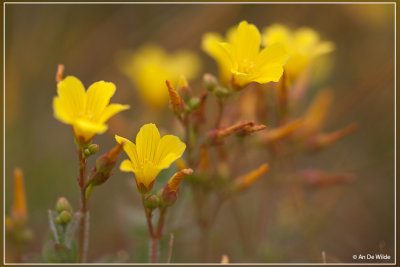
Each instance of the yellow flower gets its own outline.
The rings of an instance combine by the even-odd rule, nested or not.
[[[223,42],[221,37],[216,34],[210,33],[206,34],[203,38],[203,49],[212,57],[217,61],[220,71],[221,82],[226,85],[230,82],[239,87],[243,87],[252,82],[256,82],[262,84],[267,83],[272,81],[277,82],[283,74],[283,66],[289,56],[281,44],[276,44],[268,46],[260,51],[261,37],[259,32],[256,26],[252,24],[248,24],[247,21],[242,21],[236,29],[228,30],[226,42]]]
[[[269,27],[268,27],[263,30],[263,45],[265,46],[279,43],[280,44],[284,45],[289,53],[290,57],[284,67],[286,73],[290,80],[296,79],[301,72],[306,69],[309,65],[317,56],[331,52],[334,48],[333,42],[322,42],[317,32],[310,28],[304,27],[300,28],[293,32],[285,26],[279,24],[275,24]]]
[[[178,137],[171,135],[166,135],[160,138],[160,134],[155,124],[147,124],[142,126],[136,138],[136,145],[127,139],[116,135],[115,137],[117,142],[120,143],[125,142],[124,149],[130,160],[125,160],[121,163],[120,168],[121,171],[130,172],[134,172],[138,190],[142,193],[146,193],[150,191],[157,176],[161,170],[167,168],[176,160],[181,157],[186,147],[186,146]]]
[[[130,105],[108,104],[116,89],[115,85],[113,83],[101,81],[95,83],[90,86],[86,93],[84,87],[80,80],[72,76],[65,77],[65,79],[58,83],[58,96],[53,99],[54,116],[60,121],[73,126],[73,130],[77,141],[81,144],[85,144],[89,143],[95,134],[101,134],[107,130],[107,126],[105,123],[108,119],[120,111],[128,109]]]
[[[160,108],[164,107],[168,104],[169,98],[168,92],[165,83],[168,79],[172,84],[176,84],[181,76],[183,76],[190,80],[194,79],[198,73],[200,68],[200,60],[196,55],[190,52],[181,51],[174,54],[168,54],[160,47],[153,45],[145,45],[132,55],[130,55],[128,60],[121,63],[121,69],[133,82],[144,100],[151,106],[155,108]]]

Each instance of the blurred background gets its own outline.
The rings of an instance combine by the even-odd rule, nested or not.
[[[298,157],[296,169],[313,168],[334,172],[354,173],[357,178],[354,183],[321,188],[304,188],[302,207],[296,206],[293,202],[291,189],[275,183],[266,182],[272,174],[278,179],[290,176],[287,166],[272,167],[272,171],[236,199],[241,219],[241,229],[247,233],[244,240],[240,236],[233,209],[227,202],[223,205],[212,229],[208,259],[203,259],[198,255],[197,242],[199,234],[191,208],[191,191],[184,187],[177,202],[168,213],[162,246],[166,247],[171,231],[176,236],[172,262],[219,262],[222,254],[227,254],[232,262],[321,262],[321,251],[326,252],[328,262],[354,262],[351,255],[383,252],[393,256],[394,238],[394,5],[308,4],[209,4],[173,5],[140,4],[118,5],[99,4],[93,5],[5,4],[5,212],[9,215],[13,197],[13,169],[19,166],[24,172],[29,216],[28,222],[35,235],[28,248],[28,261],[33,261],[40,252],[49,229],[46,210],[54,208],[58,196],[66,196],[76,210],[79,206],[79,196],[76,178],[78,174],[78,161],[71,126],[60,123],[53,117],[52,100],[57,93],[55,77],[57,64],[65,64],[65,75],[77,76],[86,87],[99,80],[112,81],[118,88],[111,102],[131,105],[131,109],[110,119],[108,132],[94,138],[94,142],[100,144],[100,154],[115,146],[114,133],[133,140],[141,125],[151,122],[156,123],[161,132],[183,136],[183,130],[168,109],[156,112],[143,102],[129,78],[122,73],[117,64],[117,56],[121,51],[134,50],[149,42],[160,45],[170,52],[184,49],[198,53],[202,62],[202,72],[217,74],[216,63],[201,50],[201,38],[204,33],[212,31],[224,34],[227,29],[245,19],[261,29],[273,23],[282,23],[294,29],[303,26],[308,26],[319,32],[322,39],[334,42],[336,49],[327,60],[327,68],[313,84],[306,96],[305,103],[310,103],[319,88],[328,87],[333,90],[335,98],[325,126],[327,131],[343,128],[353,122],[358,122],[358,129],[352,134],[320,153]],[[131,262],[147,262],[148,234],[138,192],[132,174],[116,171],[106,184],[94,190],[90,203],[90,261],[105,261],[103,255],[115,255],[125,250]],[[249,150],[242,157],[243,173],[257,167],[259,162],[269,161],[268,154],[264,153],[265,158],[255,163],[248,158]],[[202,82],[201,75],[190,84],[194,91],[200,95]],[[173,167],[160,175],[168,178],[173,172]],[[264,221],[256,223],[260,212],[265,214]],[[265,197],[265,206],[260,210],[259,199]],[[209,105],[208,114],[213,114],[216,105]],[[122,153],[119,162],[127,156]]]

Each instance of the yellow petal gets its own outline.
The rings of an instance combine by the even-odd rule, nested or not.
[[[297,30],[294,34],[294,43],[296,46],[300,51],[311,52],[309,49],[315,46],[319,41],[319,36],[317,32],[310,28],[304,27],[302,27]]]
[[[122,161],[120,165],[120,170],[126,172],[134,172],[134,169],[131,161],[127,159],[123,161]]]
[[[275,24],[268,27],[263,30],[263,45],[266,46],[277,43],[279,43],[283,45],[287,48],[292,41],[291,32],[286,26],[279,24]]]
[[[79,137],[83,137],[86,141],[91,139],[95,134],[99,134],[103,133],[107,130],[108,126],[104,124],[99,123],[95,123],[87,120],[82,119],[78,119],[74,121],[73,126],[75,136]]]
[[[282,44],[273,44],[263,49],[259,54],[255,63],[256,67],[261,69],[264,67],[268,65],[284,65],[288,59],[289,55],[287,51]]]
[[[167,69],[173,74],[173,81],[170,81],[175,83],[181,75],[190,80],[196,77],[200,70],[201,62],[199,58],[194,54],[190,52],[183,51],[175,54],[170,55],[169,61],[166,65]]]
[[[222,38],[218,35],[211,33],[204,35],[202,43],[202,47],[205,52],[215,59],[218,65],[220,78],[223,84],[228,84],[230,80],[232,75],[231,70],[231,65],[232,59],[227,50],[223,48],[220,41]]]
[[[232,37],[232,43],[234,47],[234,54],[238,62],[240,62],[246,59],[251,60],[249,59],[254,59],[257,55],[259,51],[261,39],[260,34],[256,26],[252,24],[248,24],[247,21],[243,21],[239,24],[236,34]]]
[[[114,84],[109,82],[101,81],[94,83],[88,88],[86,96],[87,101],[86,106],[86,111],[89,117],[97,118],[100,119],[101,115],[106,107],[109,103],[111,98],[115,92],[116,88]]]
[[[334,43],[332,42],[320,42],[316,47],[314,52],[315,56],[324,54],[332,52],[335,48]]]
[[[68,124],[72,123],[73,119],[73,114],[69,113],[69,110],[59,97],[54,97],[53,100],[53,109],[55,118],[56,118],[61,121]]]
[[[169,167],[172,162],[181,157],[186,147],[186,146],[178,137],[171,135],[166,135],[161,138],[156,155],[154,163],[161,168],[165,168]]]
[[[262,84],[270,82],[278,82],[280,79],[283,73],[283,69],[282,65],[278,65],[274,64],[276,65],[267,65],[261,70],[262,72],[256,76],[252,78],[252,80],[258,83]]]
[[[66,118],[65,114],[69,114],[71,118],[79,117],[80,113],[84,111],[85,107],[86,98],[85,91],[84,87],[80,80],[73,76],[69,76],[57,84],[58,90],[58,96],[57,105],[54,106],[58,109],[55,113],[65,119]]]
[[[135,144],[127,139],[119,136],[117,135],[115,135],[115,137],[116,141],[120,144],[125,141],[124,150],[130,159],[131,161],[132,166],[134,169],[138,169],[139,163],[139,161]]]
[[[149,162],[154,162],[154,159],[160,139],[160,135],[158,130],[155,124],[150,123],[142,126],[136,138],[136,148],[139,161],[144,163],[145,166]]]
[[[153,165],[145,165],[145,167],[143,169],[137,170],[133,173],[135,173],[135,178],[137,182],[137,184],[143,183],[145,187],[149,187],[149,186],[156,178],[159,173],[160,173],[161,169],[156,167]]]
[[[99,122],[105,123],[103,122],[105,122],[110,118],[116,114],[122,111],[130,108],[130,106],[128,105],[115,104],[111,104],[107,106],[104,111],[100,118]]]

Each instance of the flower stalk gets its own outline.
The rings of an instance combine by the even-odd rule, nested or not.
[[[86,262],[87,257],[88,245],[89,226],[88,215],[88,200],[86,194],[87,187],[85,186],[86,182],[86,173],[87,159],[83,155],[83,148],[80,148],[79,153],[79,165],[80,167],[78,181],[80,188],[80,211],[82,215],[80,221],[79,242],[79,246],[78,263],[82,263]]]

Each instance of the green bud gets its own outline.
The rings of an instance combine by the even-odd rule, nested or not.
[[[65,210],[64,211],[63,210],[57,218],[56,216],[56,223],[61,225],[65,225],[69,223],[70,222],[72,217],[71,213]]]
[[[217,86],[215,89],[214,94],[219,98],[223,98],[229,95],[229,91],[228,89],[221,86]]]
[[[203,81],[207,91],[212,92],[215,90],[218,85],[218,83],[217,79],[214,75],[206,73],[203,77]]]
[[[144,204],[145,207],[150,210],[153,210],[159,207],[160,203],[160,199],[159,196],[155,195],[150,195],[145,199]]]
[[[83,157],[87,158],[88,157],[92,155],[96,154],[99,148],[99,145],[97,144],[90,144],[89,146],[83,149]]]
[[[74,212],[73,211],[71,206],[67,199],[64,197],[60,197],[57,201],[56,206],[56,210],[59,214],[63,212],[61,211],[68,211],[70,213]]]
[[[197,97],[193,97],[192,99],[191,97],[188,104],[191,110],[193,110],[197,109],[200,105],[200,99]]]

